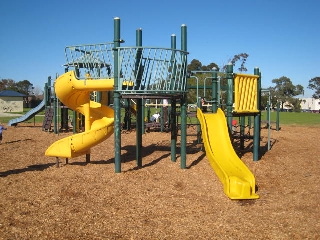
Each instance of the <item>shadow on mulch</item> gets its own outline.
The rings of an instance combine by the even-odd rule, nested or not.
[[[33,140],[29,138],[26,139],[21,139],[12,141],[8,141],[3,144],[10,144],[18,142],[27,141]]]
[[[55,165],[55,163],[49,163],[47,164],[39,164],[27,166],[26,168],[17,169],[9,170],[4,172],[0,172],[0,177],[6,177],[10,175],[24,173],[24,172],[35,171],[42,171],[52,166],[53,165]]]
[[[239,157],[240,158],[249,152],[253,152],[253,140],[250,140],[250,142],[246,144],[245,142],[245,145],[243,149],[241,149],[240,142],[241,141],[237,139],[237,140],[233,142],[233,146],[236,152]],[[271,150],[274,145],[279,141],[275,139],[270,139],[270,148],[268,151],[268,143],[261,144],[259,150],[259,160],[263,156],[269,151]]]
[[[141,167],[137,166],[126,171],[132,171],[147,167],[149,167],[158,163],[162,160],[170,157],[171,153],[171,146],[164,146],[157,144],[152,144],[148,146],[142,147],[142,159],[152,154],[156,151],[164,152],[164,154],[153,160],[141,166]],[[121,163],[125,163],[133,161],[136,161],[136,145],[128,145],[120,148],[126,152],[121,155]],[[201,149],[196,142],[188,145],[187,150],[187,154],[193,154],[201,151]],[[114,164],[116,158],[111,158],[107,160],[102,159],[100,160],[90,161],[90,164]],[[188,169],[196,165],[206,156],[204,151],[199,157],[190,164],[187,168]],[[69,165],[76,165],[85,166],[89,163],[85,162],[73,162]],[[176,147],[178,158],[180,155],[180,147]]]

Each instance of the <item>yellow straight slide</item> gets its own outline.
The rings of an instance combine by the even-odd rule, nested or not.
[[[230,139],[225,114],[219,107],[217,113],[210,113],[204,114],[199,107],[197,110],[197,116],[200,122],[201,126],[203,142],[205,147],[206,155],[212,167],[222,183],[224,187],[224,193],[231,199],[256,199],[260,197],[255,192],[255,179],[252,173],[236,154],[233,147]]]
[[[90,148],[100,143],[109,137],[114,131],[114,114],[113,109],[96,102],[90,100],[90,92],[95,91],[107,91],[113,89],[114,79],[104,79],[94,80],[90,79],[80,80],[76,78],[74,71],[70,71],[60,76],[55,83],[55,91],[57,96],[62,103],[75,111],[79,112],[85,116],[85,131],[59,140],[55,142],[46,150],[45,155],[49,156],[71,158],[90,153]]]

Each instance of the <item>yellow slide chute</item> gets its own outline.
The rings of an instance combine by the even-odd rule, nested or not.
[[[84,115],[85,117],[85,131],[59,140],[55,142],[46,150],[45,155],[47,156],[71,158],[90,153],[90,148],[100,143],[109,137],[114,131],[114,113],[113,109],[96,102],[90,100],[90,92],[95,91],[108,91],[113,89],[114,79],[102,79],[94,80],[90,79],[80,80],[76,78],[74,71],[70,71],[60,76],[55,83],[55,91],[57,96],[62,103],[72,109]]]
[[[222,183],[224,187],[224,193],[231,199],[256,199],[260,197],[255,192],[255,178],[252,173],[236,154],[233,147],[229,136],[227,124],[224,112],[219,107],[217,113],[210,113],[204,114],[198,107],[197,112],[197,116],[200,122],[202,133],[203,142],[205,147],[206,155],[212,167]]]

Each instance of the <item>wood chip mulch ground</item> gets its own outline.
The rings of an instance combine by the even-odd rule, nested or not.
[[[24,123],[14,127],[9,127],[3,134],[3,142],[0,146],[0,239],[140,239],[295,239],[320,239],[320,176],[319,127],[282,126],[280,131],[271,130],[271,151],[265,151],[267,147],[262,147],[262,157],[257,163],[252,160],[252,140],[246,142],[246,150],[236,151],[255,176],[260,198],[256,200],[230,200],[223,192],[222,185],[210,165],[201,146],[193,135],[187,138],[187,169],[180,169],[180,158],[178,154],[176,163],[171,161],[170,133],[151,131],[143,135],[143,167],[138,169],[136,165],[135,155],[136,131],[122,133],[122,173],[115,174],[113,137],[92,148],[91,162],[86,164],[84,156],[72,159],[66,164],[64,159],[60,159],[60,168],[55,167],[55,158],[44,156],[44,152],[51,143],[72,133],[62,133],[58,135],[42,131],[40,126],[33,126],[33,123]],[[267,130],[263,128],[261,146],[267,146]],[[191,133],[195,129],[187,128]]]

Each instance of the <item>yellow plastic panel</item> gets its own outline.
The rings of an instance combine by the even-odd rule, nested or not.
[[[252,113],[259,112],[257,104],[257,102],[258,86],[257,85],[259,76],[257,75],[241,74],[236,74],[234,81],[234,111],[238,113]]]

